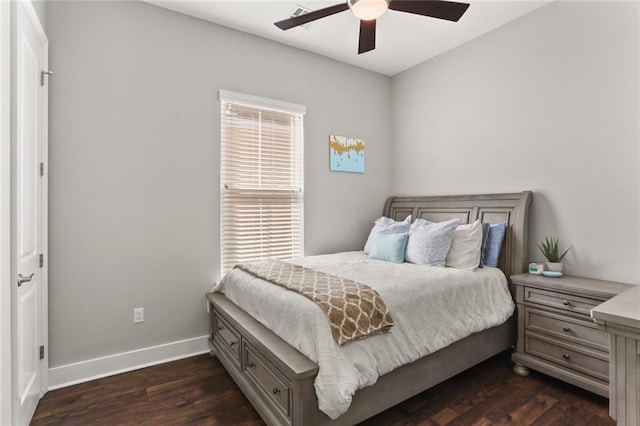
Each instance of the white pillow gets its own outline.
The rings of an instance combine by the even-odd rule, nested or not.
[[[411,214],[403,221],[399,221],[397,222],[390,218],[384,216],[377,219],[370,233],[364,248],[364,253],[369,255],[373,247],[377,232],[392,233],[408,233],[411,225]]]
[[[468,270],[475,270],[479,265],[481,256],[482,234],[482,223],[478,220],[470,224],[460,225],[456,228],[449,252],[446,257],[445,266]]]
[[[458,219],[449,220],[444,222],[434,223],[419,219],[417,219],[411,226],[406,249],[405,261],[418,264],[441,267],[445,267],[445,262],[454,234],[455,230],[458,225]]]

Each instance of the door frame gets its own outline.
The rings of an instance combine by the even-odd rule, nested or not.
[[[45,165],[41,179],[41,233],[41,247],[44,260],[41,272],[41,344],[45,346],[44,355],[41,364],[41,379],[40,398],[42,398],[48,389],[48,370],[49,358],[48,353],[49,349],[48,338],[48,267],[49,263],[48,248],[48,171],[49,167],[48,148],[48,95],[50,84],[50,76],[46,76],[42,85],[41,114],[41,133],[42,137],[41,144],[41,161]],[[49,71],[49,43],[48,38],[31,0],[18,0],[23,6],[33,24],[43,48],[42,71]]]
[[[11,368],[12,364],[11,327],[11,291],[10,218],[10,193],[11,189],[10,156],[10,125],[11,115],[10,86],[11,78],[10,74],[11,62],[11,33],[10,2],[0,1],[0,164],[0,424],[11,424],[12,418],[12,389]]]

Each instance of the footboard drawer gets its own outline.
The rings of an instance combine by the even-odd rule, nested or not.
[[[245,344],[243,353],[246,367],[244,372],[258,385],[266,399],[272,402],[288,417],[290,414],[290,388],[286,383],[287,379],[282,376],[272,364],[268,361],[254,348],[249,344]]]
[[[319,367],[222,295],[217,293],[207,294],[211,307],[212,344],[221,362],[267,425],[288,426],[316,426],[318,422],[318,407],[313,383]]]
[[[240,361],[241,346],[240,344],[240,333],[224,319],[222,315],[216,313],[214,317],[214,339],[218,340],[222,347],[228,350],[229,353],[238,364]]]

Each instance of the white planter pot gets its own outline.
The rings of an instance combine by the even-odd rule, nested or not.
[[[563,270],[563,263],[559,262],[546,262],[546,269],[547,271],[558,272],[562,272]]]

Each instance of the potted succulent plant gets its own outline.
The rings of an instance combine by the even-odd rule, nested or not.
[[[566,254],[570,251],[572,247],[570,247],[561,254],[559,252],[558,239],[551,237],[545,237],[545,240],[540,243],[536,245],[547,260],[546,267],[548,271],[558,272],[562,272],[563,268],[562,261]]]

